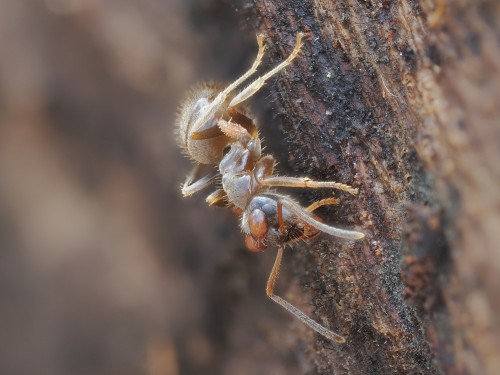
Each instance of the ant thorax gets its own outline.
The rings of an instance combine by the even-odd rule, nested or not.
[[[237,207],[241,209],[245,209],[251,196],[258,192],[259,185],[254,173],[254,169],[260,158],[260,141],[257,139],[251,139],[245,145],[240,142],[236,142],[231,145],[229,150],[224,156],[219,165],[219,170],[222,176],[222,186],[227,195],[228,200]]]

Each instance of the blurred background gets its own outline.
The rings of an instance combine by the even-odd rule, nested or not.
[[[228,212],[207,207],[202,196],[181,200],[179,188],[191,166],[181,157],[175,142],[174,125],[177,106],[190,85],[204,79],[231,80],[248,67],[256,51],[254,25],[249,23],[251,8],[249,1],[185,0],[4,0],[0,2],[0,374],[288,374],[308,371],[308,362],[291,354],[298,333],[289,328],[297,324],[264,296],[264,287],[274,254],[251,255],[245,251],[236,219]],[[298,288],[298,282],[288,279],[289,288]]]

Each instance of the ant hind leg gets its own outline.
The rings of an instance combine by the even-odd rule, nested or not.
[[[217,95],[213,100],[204,110],[203,116],[202,114],[193,125],[192,129],[199,129],[208,119],[212,117],[215,113],[224,103],[227,99],[230,94],[240,85],[252,75],[255,73],[258,67],[261,63],[266,49],[266,45],[264,43],[264,36],[261,34],[257,35],[258,51],[256,58],[251,68]]]
[[[271,77],[288,66],[297,56],[300,52],[303,45],[302,42],[304,35],[303,33],[298,33],[297,35],[295,48],[285,61],[281,63],[264,75],[258,78],[253,82],[246,87],[230,101],[229,107],[233,107],[245,101],[255,94],[265,83]]]
[[[234,122],[221,119],[219,119],[217,124],[222,133],[228,137],[234,139],[244,138],[251,139],[251,134],[244,127]]]

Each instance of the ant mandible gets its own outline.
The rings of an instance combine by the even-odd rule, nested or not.
[[[194,162],[194,166],[181,188],[183,196],[189,196],[209,186],[219,177],[218,188],[205,199],[210,205],[231,207],[241,218],[240,226],[245,235],[246,246],[251,251],[261,251],[268,247],[278,247],[277,256],[268,280],[266,290],[267,296],[324,337],[340,343],[346,342],[344,338],[314,321],[300,310],[273,293],[285,245],[312,238],[322,232],[349,240],[363,239],[364,233],[334,227],[323,223],[312,213],[319,207],[338,203],[338,199],[330,198],[317,201],[305,208],[286,195],[275,192],[272,187],[335,188],[357,195],[357,189],[341,183],[326,181],[314,181],[310,179],[279,176],[274,175],[275,158],[270,155],[262,155],[258,129],[243,103],[255,94],[267,80],[288,66],[300,53],[304,34],[299,32],[296,39],[296,45],[289,57],[270,71],[255,80],[238,93],[234,91],[255,73],[262,60],[266,48],[262,34],[257,35],[258,54],[251,68],[239,78],[225,88],[215,84],[204,84],[192,90],[188,98],[181,106],[177,123],[178,141],[182,149]]]

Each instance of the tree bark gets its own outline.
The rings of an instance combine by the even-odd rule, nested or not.
[[[358,186],[361,194],[354,198],[341,195],[342,205],[323,212],[340,226],[361,228],[367,235],[364,241],[348,242],[326,238],[312,245],[293,269],[311,289],[316,317],[347,338],[346,345],[335,345],[319,337],[312,351],[318,374],[495,374],[500,366],[500,297],[497,289],[500,284],[500,202],[499,127],[500,107],[500,3],[493,0],[473,2],[459,1],[299,1],[255,0],[255,9],[258,28],[267,35],[271,59],[278,62],[291,51],[297,32],[304,31],[309,37],[302,54],[272,86],[278,101],[291,165],[295,170],[312,178],[334,180]],[[316,266],[316,271],[304,274],[304,267]],[[329,193],[314,191],[309,197]]]
[[[0,71],[0,374],[258,374],[496,374],[499,363],[499,274],[499,125],[500,4],[496,1],[384,1],[266,0],[72,1],[0,0],[1,67]],[[178,189],[189,170],[189,161],[181,157],[174,137],[175,109],[188,85],[212,79],[230,82],[249,66],[255,52],[255,28],[266,34],[269,47],[261,69],[276,65],[291,52],[298,30],[309,35],[302,55],[261,90],[266,101],[249,100],[259,121],[267,151],[280,159],[279,173],[349,183],[361,189],[358,197],[336,192],[340,205],[318,209],[318,215],[328,224],[362,230],[368,235],[364,241],[349,242],[325,236],[287,250],[276,292],[348,339],[344,346],[326,341],[265,297],[265,283],[276,253],[271,249],[260,254],[246,253],[236,219],[231,211],[207,207],[204,200],[211,190],[185,200]],[[293,196],[305,204],[332,194],[331,190],[294,189]]]

